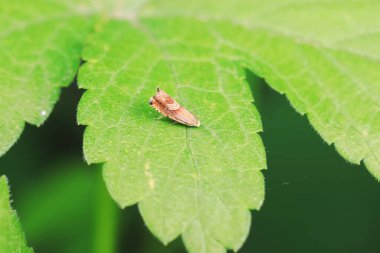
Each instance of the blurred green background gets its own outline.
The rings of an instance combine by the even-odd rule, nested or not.
[[[262,210],[253,212],[251,233],[240,252],[246,253],[251,252],[380,252],[380,241],[378,237],[380,230],[380,185],[367,171],[364,166],[354,166],[343,160],[333,148],[325,143],[312,128],[305,117],[296,113],[285,97],[274,92],[261,80],[247,72],[247,77],[250,81],[256,104],[262,116],[264,131],[261,135],[267,151],[268,170],[264,172],[266,180],[266,197]],[[29,245],[33,247],[37,253],[97,253],[128,252],[137,253],[186,252],[180,239],[165,247],[148,231],[139,214],[136,206],[121,210],[112,200],[108,194],[101,176],[101,165],[85,165],[82,154],[82,138],[84,127],[76,124],[76,107],[82,93],[74,83],[68,88],[63,89],[60,99],[46,123],[40,128],[28,125],[20,139],[0,160],[0,173],[8,176],[10,182],[13,205],[20,217]]]

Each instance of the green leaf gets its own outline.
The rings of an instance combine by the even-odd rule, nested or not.
[[[46,120],[59,96],[60,87],[68,85],[73,79],[79,66],[81,50],[90,22],[85,20],[81,15],[73,10],[69,3],[65,5],[56,1],[41,1],[15,0],[17,1],[1,1],[0,6],[0,124],[0,155],[4,154],[15,142],[23,130],[25,122],[39,126]]]
[[[266,79],[269,85],[281,93],[285,93],[296,110],[302,114],[306,114],[310,122],[328,144],[334,144],[339,153],[350,162],[358,164],[363,160],[368,169],[376,178],[380,179],[380,80],[379,76],[380,48],[380,37],[378,31],[380,24],[380,3],[375,1],[348,1],[334,0],[328,1],[290,0],[268,1],[260,0],[235,3],[235,1],[224,1],[222,5],[216,1],[193,1],[159,0],[148,4],[144,11],[144,15],[170,16],[179,16],[184,15],[201,19],[226,20],[214,31],[225,46],[236,50],[250,64],[250,68],[258,75]]]
[[[247,236],[250,224],[250,209],[258,209],[263,202],[264,184],[260,170],[266,167],[265,154],[261,140],[257,132],[261,131],[260,117],[252,104],[252,99],[245,77],[244,68],[224,51],[204,23],[193,19],[174,18],[170,19],[151,19],[132,24],[125,21],[112,20],[98,26],[99,32],[94,35],[85,49],[83,58],[87,62],[81,67],[78,79],[80,87],[87,89],[80,103],[78,114],[78,123],[87,125],[84,140],[85,159],[90,163],[105,162],[104,175],[109,191],[122,208],[139,202],[139,209],[149,229],[166,244],[181,234],[189,252],[225,252],[225,248],[238,250]],[[202,123],[201,128],[192,128],[157,119],[158,113],[149,106],[148,101],[158,87],[164,89],[198,117]]]
[[[34,251],[27,247],[25,237],[15,211],[12,210],[10,203],[10,199],[8,186],[6,177],[2,176],[0,179],[0,232],[0,253],[20,253],[25,252],[30,253]]]

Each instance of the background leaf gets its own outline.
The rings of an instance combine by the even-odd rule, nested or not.
[[[9,253],[31,253],[34,251],[32,249],[27,247],[25,237],[22,231],[22,229],[16,214],[12,209],[10,205],[10,198],[7,180],[5,176],[1,176],[0,179],[0,232],[0,252]]]
[[[70,2],[48,1],[36,1],[18,0],[16,1],[1,1],[0,6],[0,67],[0,115],[0,155],[6,152],[18,138],[24,127],[25,122],[39,126],[43,123],[51,111],[54,104],[59,97],[60,87],[68,85],[73,79],[79,66],[81,49],[91,22],[85,20],[83,14],[79,15],[80,8],[75,8]]]

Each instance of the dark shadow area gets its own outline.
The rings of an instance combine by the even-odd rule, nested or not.
[[[279,94],[273,90],[262,80],[249,73],[248,78],[251,82],[255,103],[261,115],[264,128],[262,136],[267,153],[268,170],[264,172],[266,183],[266,197],[261,210],[253,213],[253,222],[250,235],[241,252],[326,252],[362,252],[371,253],[380,252],[380,244],[378,237],[380,222],[378,215],[380,211],[380,185],[363,165],[359,166],[352,165],[345,161],[336,151],[333,146],[328,146],[311,126],[306,117],[296,113],[285,96]]]
[[[30,124],[26,124],[24,131],[16,144],[14,144],[8,152],[0,158],[0,173],[5,174],[11,179],[11,184],[14,179],[16,185],[18,181],[28,182],[38,178],[44,175],[48,170],[48,165],[67,157],[83,160],[82,151],[82,137],[85,126],[78,126],[76,122],[76,108],[81,95],[83,91],[78,89],[75,83],[69,87],[62,89],[62,93],[58,102],[55,106],[53,111],[46,122],[39,128]],[[17,192],[18,187],[14,190]]]
[[[120,241],[120,248],[124,249],[124,251],[120,251],[118,252],[143,253],[186,253],[181,238],[177,238],[176,240],[165,246],[157,239],[151,233],[144,223],[140,214],[139,213],[137,205],[126,208],[122,213],[121,223],[122,224],[121,234],[119,235]]]

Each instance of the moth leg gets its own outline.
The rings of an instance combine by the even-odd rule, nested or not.
[[[165,116],[161,115],[157,117],[156,120],[162,120],[160,119],[165,118]]]

